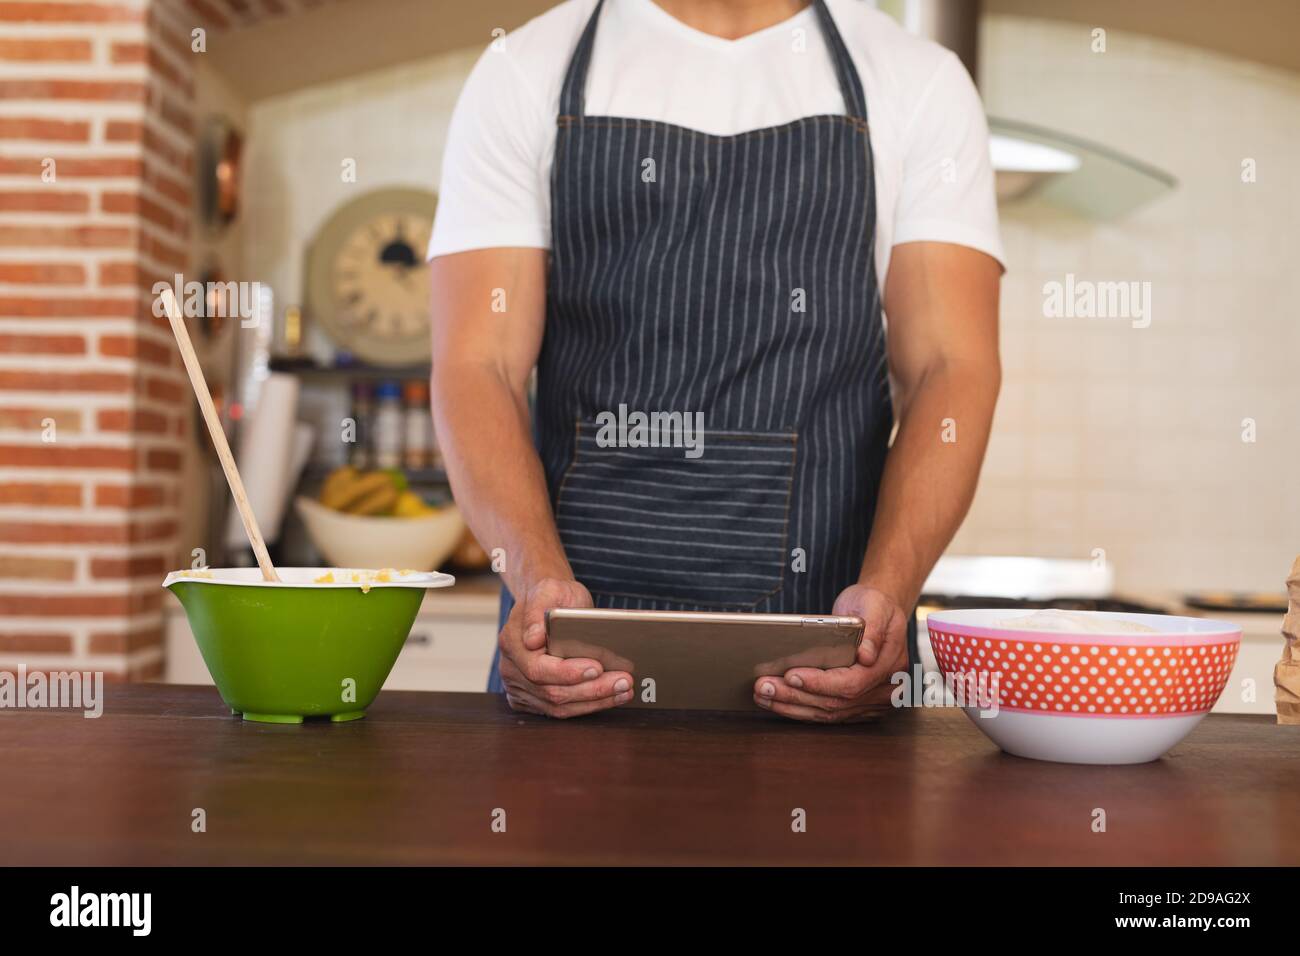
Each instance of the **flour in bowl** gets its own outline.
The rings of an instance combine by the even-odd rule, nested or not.
[[[394,583],[395,579],[418,573],[412,570],[398,570],[391,568],[375,570],[330,569],[312,580],[315,584],[353,583],[359,584],[363,593],[368,593],[373,584],[381,584]]]
[[[1144,624],[1115,618],[1103,617],[1091,612],[1069,611],[1054,609],[1043,609],[1024,617],[999,620],[997,627],[1011,630],[1044,631],[1067,633],[1158,633],[1158,629]]]

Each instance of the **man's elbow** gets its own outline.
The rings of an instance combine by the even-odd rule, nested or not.
[[[959,395],[986,405],[991,413],[1000,392],[1002,377],[1001,361],[997,350],[974,356],[936,355],[913,376],[897,379],[895,383],[895,403],[902,412],[921,395],[933,390],[937,394]]]

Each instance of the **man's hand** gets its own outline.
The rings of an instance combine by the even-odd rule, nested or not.
[[[792,719],[816,722],[844,722],[871,718],[891,709],[890,698],[893,689],[888,680],[894,673],[907,668],[907,612],[885,593],[863,584],[855,584],[842,592],[835,602],[833,615],[860,617],[866,626],[855,664],[848,667],[827,669],[793,668],[780,677],[762,677],[755,682],[754,699],[758,705]]]
[[[624,672],[605,672],[598,661],[580,658],[564,659],[547,654],[546,613],[551,608],[593,607],[592,597],[584,586],[573,580],[545,579],[533,586],[513,608],[498,638],[501,652],[500,670],[511,709],[559,718],[578,716],[614,707],[631,699],[632,676]]]
[[[907,668],[907,613],[934,565],[951,540],[972,500],[990,430],[1000,382],[998,350],[998,285],[1002,267],[993,257],[969,247],[944,242],[905,242],[893,248],[883,308],[889,318],[888,353],[898,427],[887,456],[858,584],[846,589],[835,602],[834,614],[861,616],[866,626],[856,665],[828,670],[795,667],[781,677],[760,678],[755,684],[755,703],[791,718],[812,721],[856,720],[890,709],[891,675]]]

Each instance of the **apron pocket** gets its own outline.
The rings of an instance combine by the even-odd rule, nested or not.
[[[704,431],[700,457],[687,458],[683,447],[602,447],[597,441],[598,426],[580,422],[577,426],[575,455],[560,484],[556,506],[557,527],[576,576],[594,595],[688,607],[750,608],[781,589],[787,559],[786,546],[797,442],[796,434]]]

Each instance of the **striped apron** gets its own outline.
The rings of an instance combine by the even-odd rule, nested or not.
[[[563,83],[551,185],[552,255],[534,415],[536,440],[560,537],[575,574],[602,608],[828,613],[840,591],[856,581],[866,548],[893,418],[874,249],[876,219],[872,155],[863,87],[824,0],[813,2],[847,110],[730,136],[709,135],[663,122],[584,114],[584,91],[602,0],[581,35]],[[488,689],[503,690],[495,659]],[[502,624],[512,603],[503,593]]]

